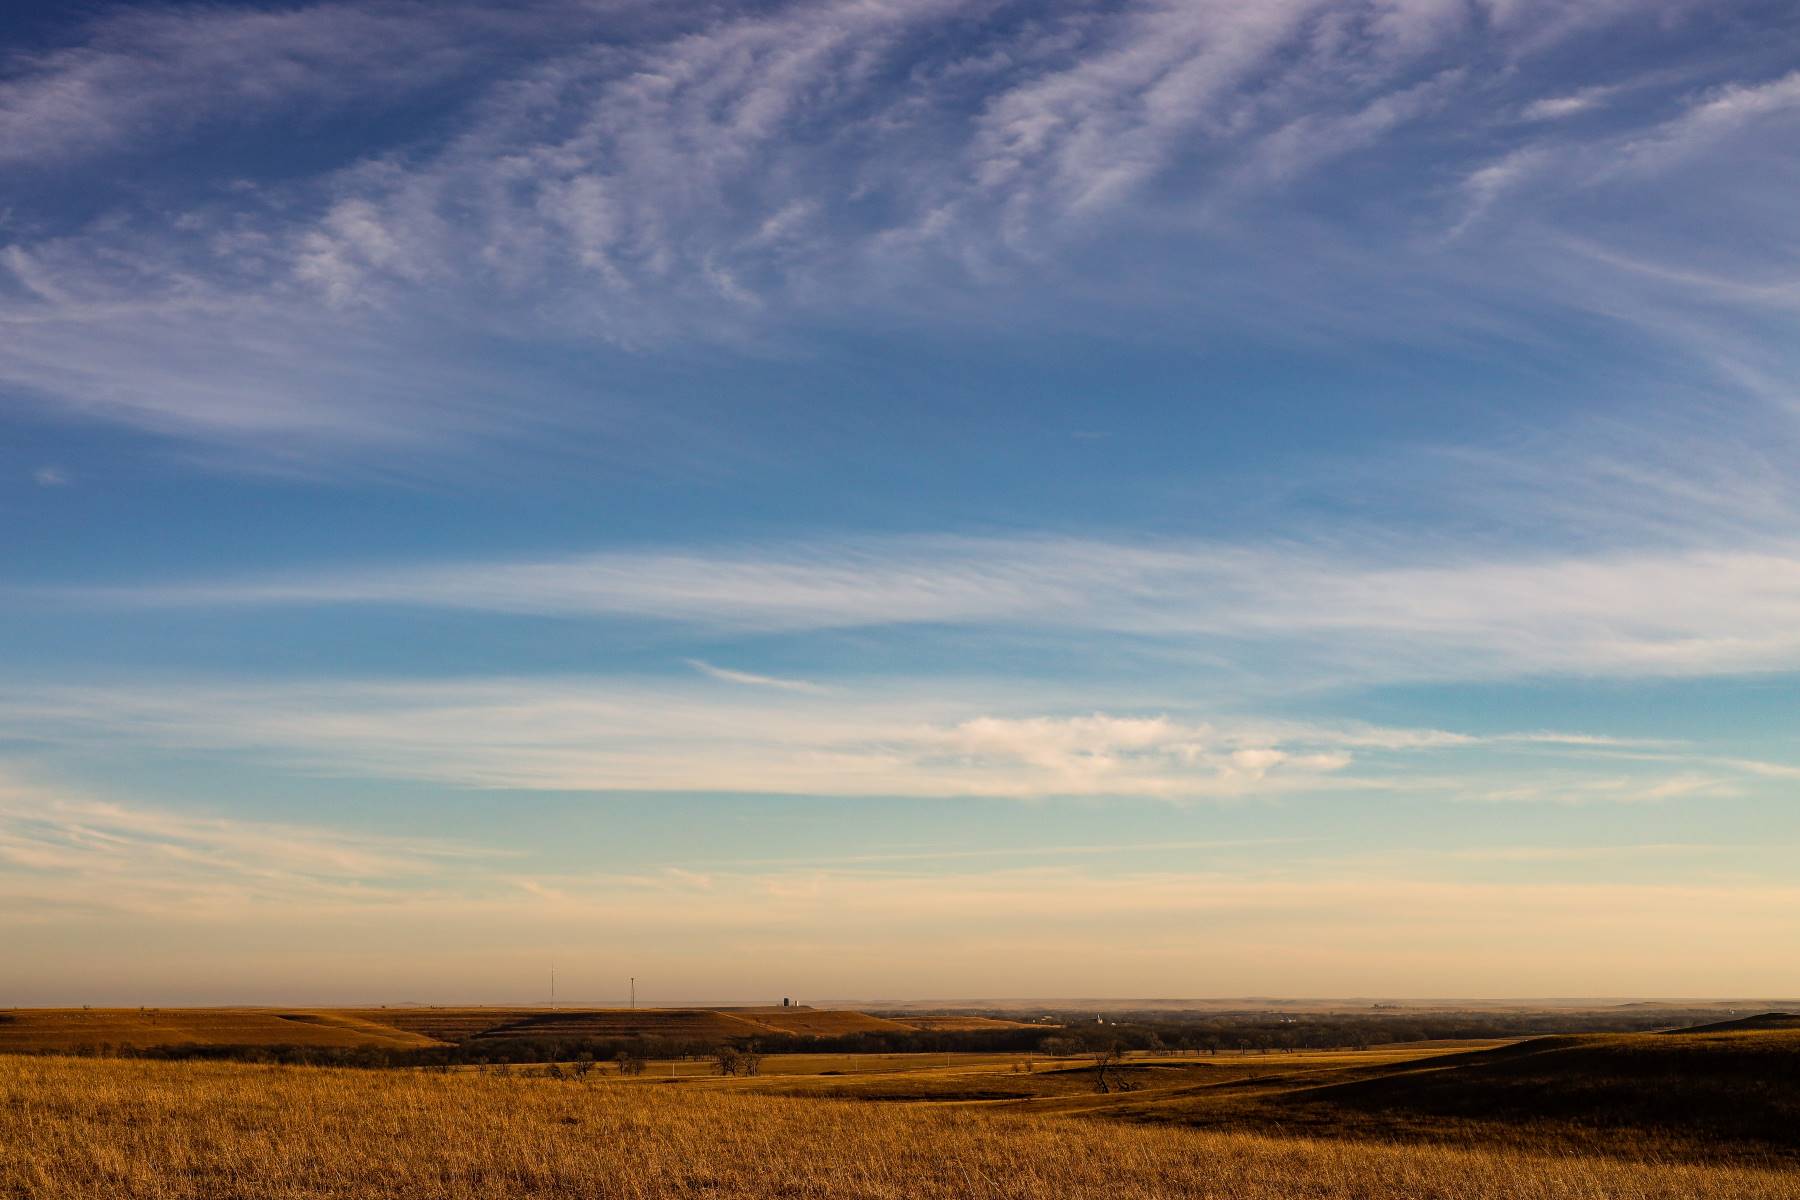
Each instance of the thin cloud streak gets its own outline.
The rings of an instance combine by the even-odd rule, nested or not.
[[[403,978],[432,980],[426,1000],[493,999],[498,975],[541,968],[543,948],[557,945],[603,964],[627,961],[664,982],[692,977],[692,959],[702,957],[713,981],[766,978],[771,969],[819,995],[835,977],[806,964],[828,959],[834,972],[854,971],[875,991],[908,996],[960,983],[978,994],[1077,994],[1076,975],[1057,966],[1078,956],[1084,978],[1101,968],[1120,990],[1140,994],[1574,994],[1601,972],[1625,993],[1667,993],[1673,980],[1706,977],[1716,990],[1777,993],[1800,987],[1800,976],[1760,961],[1748,948],[1792,941],[1800,892],[1779,880],[1660,883],[1590,879],[1593,861],[1566,863],[1567,877],[1475,880],[1309,867],[1303,879],[1279,869],[1098,873],[1061,867],[902,875],[825,870],[746,874],[658,870],[634,874],[493,874],[432,888],[313,898],[302,917],[286,906],[263,912],[230,888],[212,890],[179,873],[124,897],[129,909],[96,908],[67,881],[0,878],[0,929],[42,945],[46,964],[69,958],[66,939],[109,919],[143,927],[138,944],[110,956],[111,979],[141,985],[172,957],[187,969],[270,974],[267,945],[307,971],[306,987],[364,996],[390,981],[396,946],[427,947],[406,956]],[[432,953],[451,929],[461,962],[479,954],[486,974],[477,978]],[[1483,869],[1544,871],[1559,864],[1493,862]],[[868,940],[880,929],[879,967]],[[1667,971],[1672,954],[1686,973]]]
[[[476,563],[218,583],[56,593],[55,599],[115,608],[387,605],[529,615],[636,620],[750,634],[902,626],[961,626],[1132,635],[1174,648],[1215,643],[1291,646],[1301,660],[1363,680],[1460,679],[1567,673],[1681,677],[1791,669],[1800,665],[1800,547],[1785,541],[1738,549],[1515,557],[1510,560],[1385,561],[1316,551],[1173,542],[1136,544],[1098,541],[921,538],[809,544],[744,552],[618,552],[531,563]]]
[[[685,659],[685,663],[705,676],[724,682],[748,686],[772,688],[778,690],[812,693],[822,693],[828,690],[820,685],[803,680],[789,679],[724,668],[698,659]]]

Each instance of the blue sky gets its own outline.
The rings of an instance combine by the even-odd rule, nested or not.
[[[0,1003],[537,999],[552,955],[569,994],[605,1000],[635,973],[649,999],[1085,995],[1797,995],[1799,911],[1799,671],[1800,13],[1790,4],[1388,0],[1083,5],[978,3],[508,4],[15,5],[0,22],[0,932],[8,947]]]

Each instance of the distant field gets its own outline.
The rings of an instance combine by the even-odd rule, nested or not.
[[[1084,1120],[970,1104],[876,1104],[771,1095],[746,1088],[592,1078],[581,1081],[487,1074],[265,1067],[244,1064],[13,1057],[0,1063],[0,1195],[47,1200],[235,1200],[242,1197],[360,1200],[394,1197],[646,1200],[683,1194],[733,1200],[781,1196],[870,1200],[1149,1200],[1152,1196],[1245,1200],[1797,1200],[1800,1174],[1747,1165],[1635,1162],[1595,1155],[1538,1154],[1507,1145],[1473,1148],[1297,1138]]]

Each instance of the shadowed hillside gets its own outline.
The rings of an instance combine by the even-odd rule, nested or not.
[[[1060,1105],[1100,1116],[1318,1135],[1457,1141],[1516,1140],[1526,1144],[1581,1144],[1592,1151],[1633,1156],[1672,1153],[1691,1158],[1800,1159],[1800,1030],[1742,1028],[1673,1034],[1589,1035],[1541,1038],[1502,1047],[1390,1065],[1267,1071],[1209,1083],[1193,1075],[1159,1088],[1146,1069],[1140,1090]]]
[[[1793,1030],[1800,1030],[1800,1014],[1781,1012],[1771,1012],[1748,1017],[1693,1026],[1667,1031],[1670,1035],[1678,1035]]]

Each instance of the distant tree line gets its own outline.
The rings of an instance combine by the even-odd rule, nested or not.
[[[1489,1038],[1557,1033],[1642,1031],[1716,1018],[1716,1010],[1690,1013],[1644,1010],[1616,1013],[1525,1012],[1399,1013],[1378,1010],[1365,1013],[1283,1014],[1268,1013],[1206,1014],[1150,1012],[1097,1016],[1092,1012],[1056,1013],[1043,1025],[974,1030],[868,1031],[832,1037],[781,1034],[739,1039],[677,1038],[657,1035],[592,1037],[531,1036],[473,1037],[453,1044],[425,1047],[179,1044],[143,1047],[106,1043],[24,1052],[171,1059],[219,1060],[367,1068],[402,1068],[532,1064],[588,1064],[582,1075],[604,1063],[624,1074],[640,1074],[649,1060],[707,1061],[722,1074],[753,1074],[765,1054],[1040,1053],[1063,1059],[1107,1051],[1144,1053],[1269,1054],[1288,1051],[1355,1049],[1408,1041]]]

